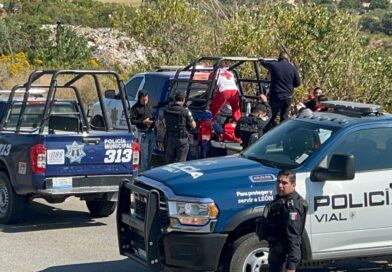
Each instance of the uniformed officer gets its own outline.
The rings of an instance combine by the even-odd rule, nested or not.
[[[166,144],[166,163],[181,162],[186,160],[189,149],[189,128],[196,128],[196,124],[189,109],[184,106],[186,96],[184,92],[177,92],[174,97],[175,101],[167,106],[164,111],[164,117],[166,128],[167,141]]]
[[[235,136],[241,138],[242,142],[242,147],[246,149],[250,143],[251,136],[256,133],[258,134],[258,137],[262,135],[264,128],[269,124],[270,120],[272,114],[271,109],[267,101],[267,97],[264,95],[259,95],[262,102],[252,109],[251,114],[248,116],[241,117],[236,126],[235,131]]]
[[[265,219],[264,225],[265,227],[261,238],[269,242],[269,254],[268,258],[269,266],[269,271],[274,272],[294,272],[299,264],[301,259],[301,246],[302,236],[304,229],[308,204],[295,190],[296,182],[296,177],[294,171],[282,170],[278,173],[276,186],[277,188],[277,194],[272,202],[266,206],[264,215]]]

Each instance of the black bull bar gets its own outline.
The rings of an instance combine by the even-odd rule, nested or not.
[[[155,271],[163,270],[159,249],[159,239],[162,233],[159,217],[159,191],[155,190],[147,190],[137,186],[128,180],[120,182],[117,211],[117,230],[120,254],[126,256],[135,261]],[[132,195],[145,203],[145,209],[144,218],[136,213],[131,200]]]

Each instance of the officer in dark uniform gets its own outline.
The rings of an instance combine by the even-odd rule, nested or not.
[[[279,55],[278,61],[261,60],[261,63],[265,68],[269,70],[271,76],[270,93],[269,91],[270,99],[270,103],[272,111],[272,116],[270,124],[268,125],[268,129],[269,129],[277,125],[276,120],[275,120],[278,114],[280,115],[280,123],[288,119],[293,99],[294,88],[300,86],[301,82],[299,74],[297,68],[289,62],[289,55],[285,52],[281,52]]]
[[[164,111],[164,117],[166,128],[166,134],[167,138],[165,147],[166,155],[166,163],[181,162],[186,160],[189,149],[189,128],[196,128],[196,124],[189,109],[184,106],[186,96],[184,92],[177,92],[174,97],[175,101],[167,106]]]
[[[262,102],[252,109],[250,116],[245,116],[240,118],[236,125],[235,132],[235,136],[241,138],[242,142],[242,147],[245,148],[250,144],[250,140],[253,134],[257,133],[257,138],[263,134],[263,129],[269,124],[270,120],[272,114],[271,109],[267,101],[267,97],[265,95],[261,95],[260,98]]]
[[[149,102],[148,92],[144,90],[140,90],[138,94],[138,100],[136,104],[131,108],[131,120],[132,124],[136,126],[138,130],[138,140],[140,145],[141,151],[141,159],[140,172],[150,169],[150,164],[153,150],[156,140],[154,129],[153,109]]]
[[[273,201],[266,206],[263,215],[261,219],[263,228],[258,234],[260,239],[268,241],[270,250],[268,259],[269,265],[269,271],[274,272],[294,272],[299,264],[301,259],[301,247],[302,235],[304,230],[308,205],[306,201],[295,191],[296,181],[296,177],[294,172],[286,170],[281,170],[278,174],[276,187],[278,193]]]

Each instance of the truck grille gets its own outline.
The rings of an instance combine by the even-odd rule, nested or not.
[[[169,226],[169,218],[166,198],[164,193],[160,190],[151,186],[148,185],[138,180],[134,180],[134,185],[150,191],[155,190],[159,192],[159,216],[160,224],[162,228],[165,228]],[[145,217],[146,204],[147,200],[145,197],[135,195],[135,213],[140,219],[144,219]]]

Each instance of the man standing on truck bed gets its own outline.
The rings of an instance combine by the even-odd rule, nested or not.
[[[131,112],[131,122],[137,127],[138,131],[138,136],[139,142],[141,149],[141,172],[149,169],[153,148],[156,140],[155,139],[154,126],[153,111],[151,106],[148,102],[148,95],[147,91],[141,90],[138,94],[138,100],[136,104],[132,107]]]
[[[270,98],[270,104],[272,112],[272,117],[269,125],[267,126],[270,128],[276,126],[276,118],[279,113],[280,115],[280,123],[288,119],[291,106],[293,100],[293,96],[294,88],[300,86],[301,82],[299,74],[296,68],[289,62],[289,58],[287,52],[281,52],[279,55],[278,61],[271,61],[261,60],[261,64],[267,69],[268,69],[271,75]]]
[[[295,191],[296,181],[296,177],[295,172],[287,170],[281,170],[277,176],[276,188],[278,193],[273,201],[266,206],[265,219],[265,230],[261,238],[269,242],[269,253],[268,260],[270,272],[294,272],[299,264],[301,259],[301,247],[302,235],[304,230],[308,203]]]
[[[196,129],[196,124],[193,118],[192,114],[189,109],[184,106],[186,95],[184,92],[176,92],[174,98],[175,101],[171,103],[165,108],[164,113],[164,118],[166,127],[167,139],[165,146],[165,151],[166,163],[181,162],[186,161],[189,149],[189,133],[188,128]]]
[[[229,103],[232,109],[232,115],[234,120],[237,121],[241,118],[240,103],[240,92],[236,83],[235,78],[232,72],[231,72],[226,69],[218,69],[217,72],[218,76],[216,84],[215,94],[211,102],[210,106],[210,110],[212,114],[212,119],[215,119],[216,116],[227,102]]]

